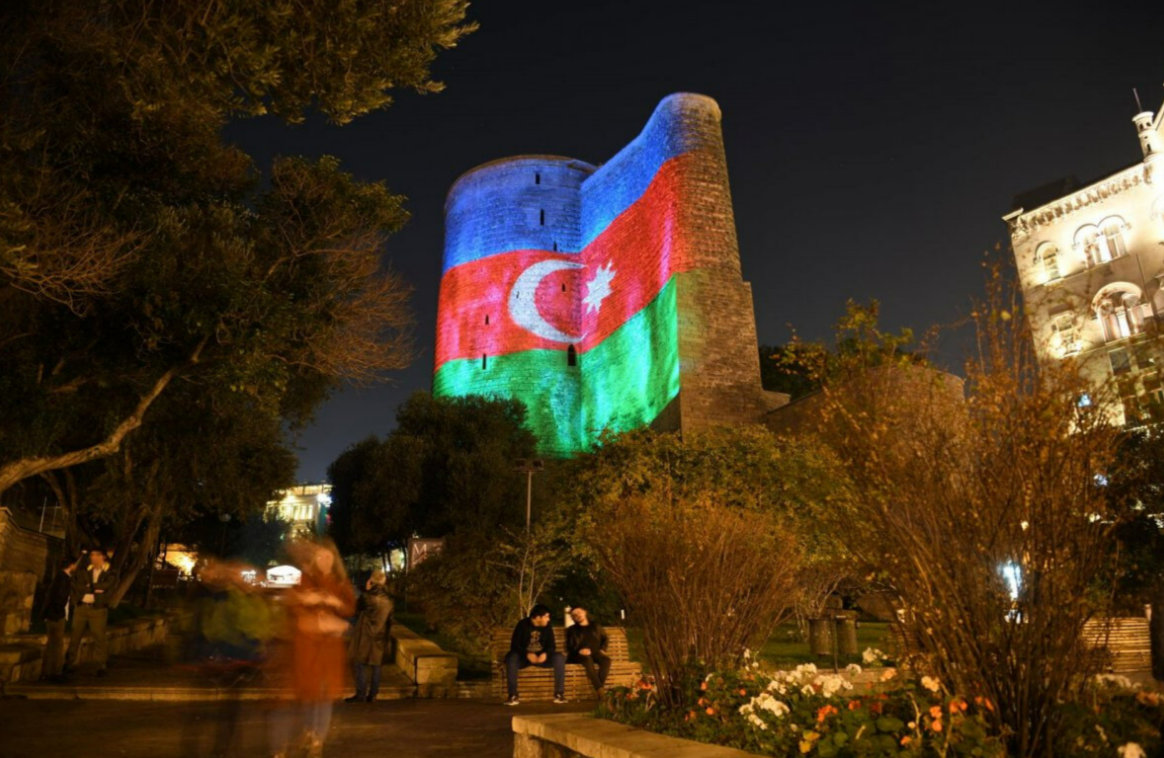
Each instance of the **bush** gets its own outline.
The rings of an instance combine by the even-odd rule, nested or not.
[[[857,695],[845,675],[820,672],[810,663],[789,671],[763,673],[755,668],[690,677],[685,684],[693,705],[683,709],[656,708],[654,686],[644,682],[636,688],[610,691],[599,707],[600,716],[632,725],[704,742],[738,748],[762,755],[879,758],[906,756],[963,756],[1000,757],[1005,753],[1000,739],[991,734],[985,717],[994,706],[986,699],[946,695],[936,681],[928,680],[932,690],[911,683],[885,692]],[[849,672],[859,672],[859,667],[851,666]]]
[[[919,683],[892,684],[897,678],[886,677],[891,688],[857,695],[845,676],[821,672],[809,663],[790,671],[764,672],[754,665],[747,668],[686,677],[683,685],[691,706],[676,709],[660,702],[653,682],[641,681],[636,687],[611,689],[598,706],[597,716],[653,731],[771,756],[837,758],[902,758],[906,756],[971,756],[997,758],[1006,754],[1002,736],[992,722],[997,706],[987,697],[950,695],[938,680],[926,677]],[[1065,725],[1056,735],[1053,755],[1059,758],[1145,758],[1162,754],[1161,727],[1164,723],[1164,701],[1158,693],[1141,691],[1100,679],[1085,688],[1087,701],[1058,704],[1057,722]],[[859,667],[849,666],[849,673],[859,673]]]

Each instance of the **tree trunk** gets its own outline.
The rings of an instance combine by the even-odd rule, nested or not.
[[[145,531],[141,539],[134,543],[134,534],[130,534],[126,545],[118,547],[117,552],[125,555],[121,565],[118,584],[113,593],[110,605],[115,608],[131,587],[139,574],[148,562],[159,539],[162,517],[162,509],[159,502],[150,509]]]
[[[208,338],[203,338],[192,353],[188,363],[168,369],[139,400],[132,413],[125,417],[104,440],[88,447],[54,455],[23,458],[0,465],[0,494],[24,479],[88,462],[109,456],[118,451],[122,442],[127,435],[141,426],[146,412],[152,404],[178,374],[189,365],[197,363]]]

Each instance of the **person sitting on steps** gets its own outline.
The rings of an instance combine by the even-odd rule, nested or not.
[[[506,656],[508,697],[504,704],[511,706],[519,704],[518,687],[518,671],[527,667],[552,668],[554,673],[554,703],[560,704],[567,702],[565,696],[565,656],[555,650],[555,639],[550,620],[550,609],[539,603],[533,607],[528,617],[518,622],[513,633],[510,650]]]
[[[591,620],[586,609],[582,607],[574,607],[570,613],[575,623],[566,630],[567,663],[582,665],[596,693],[601,697],[604,691],[604,687],[611,668],[611,659],[606,654],[608,639],[602,626]]]

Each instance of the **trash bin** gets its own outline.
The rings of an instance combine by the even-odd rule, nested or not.
[[[809,635],[810,651],[812,655],[821,656],[833,656],[833,619],[829,617],[809,619]]]
[[[836,614],[837,620],[838,652],[840,656],[854,656],[859,654],[857,638],[857,614],[853,611],[843,611]]]

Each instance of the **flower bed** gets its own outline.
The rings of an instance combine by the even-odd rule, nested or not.
[[[600,704],[596,715],[632,726],[684,738],[742,749],[759,755],[873,758],[908,756],[1002,756],[1005,752],[1002,738],[991,727],[994,705],[988,698],[948,694],[937,679],[925,676],[919,681],[901,681],[884,669],[883,681],[858,694],[850,680],[861,668],[851,665],[845,674],[823,673],[810,663],[789,671],[763,672],[755,663],[742,671],[720,672],[692,678],[685,684],[683,701],[691,705],[681,709],[663,707],[651,682],[643,681],[635,688],[612,689]],[[1092,702],[1067,705],[1071,734],[1058,734],[1056,756],[1105,756],[1127,758],[1161,755],[1160,725],[1164,720],[1164,706],[1158,693],[1132,692],[1107,681],[1092,688]]]

